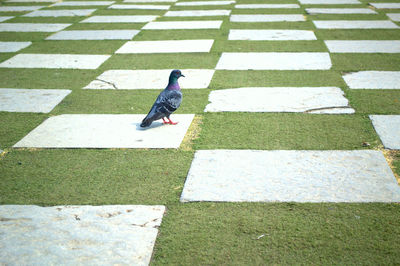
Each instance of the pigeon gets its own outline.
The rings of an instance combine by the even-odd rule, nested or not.
[[[182,99],[182,93],[177,80],[181,77],[185,77],[180,70],[173,70],[170,75],[168,84],[166,88],[160,93],[155,102],[151,108],[149,112],[140,125],[140,127],[149,127],[154,120],[162,119],[164,124],[176,125],[178,123],[173,121],[168,117],[180,106]],[[167,121],[165,120],[165,116],[169,120]]]

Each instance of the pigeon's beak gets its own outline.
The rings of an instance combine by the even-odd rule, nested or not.
[[[180,74],[180,77],[186,77],[182,74]]]

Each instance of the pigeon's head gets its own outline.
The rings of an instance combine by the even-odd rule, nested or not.
[[[170,75],[170,78],[173,78],[177,80],[177,79],[181,77],[185,77],[181,72],[180,70],[173,70]]]

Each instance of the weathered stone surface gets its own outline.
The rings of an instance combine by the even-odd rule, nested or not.
[[[125,0],[122,2],[127,3],[146,3],[161,2],[168,2],[170,3],[177,2],[177,0]]]
[[[72,30],[70,31],[64,31],[58,32],[46,38],[46,40],[131,40],[135,35],[139,33],[139,30]]]
[[[56,32],[62,30],[67,27],[71,25],[72,24],[64,24],[66,23],[59,24],[55,23],[51,24],[43,23],[1,23],[0,26],[0,32]]]
[[[92,55],[70,54],[18,54],[13,57],[5,61],[0,64],[0,68],[52,68],[75,69],[96,69],[105,61],[111,56],[109,55]]]
[[[169,11],[163,16],[170,17],[193,17],[212,16],[229,16],[229,15],[231,12],[231,10],[185,10],[181,11]]]
[[[25,112],[46,113],[50,112],[53,108],[63,100],[71,91],[69,90],[60,90],[38,89],[0,89],[0,111],[15,112]]]
[[[165,206],[121,205],[97,206],[66,206],[42,207],[31,205],[1,205],[0,210],[0,246],[0,264],[11,265],[148,265],[150,261],[159,226],[165,211]]]
[[[59,2],[54,4],[53,6],[107,6],[112,4],[116,1],[65,1],[63,2]]]
[[[229,5],[235,3],[235,1],[231,0],[233,1],[200,1],[182,2],[178,2],[174,5],[179,6],[201,6],[218,5]]]
[[[369,115],[370,118],[374,127],[386,149],[400,149],[400,115]]]
[[[299,8],[301,7],[297,4],[239,4],[235,5],[235,8],[242,9],[288,9]]]
[[[169,68],[164,70],[107,70],[83,89],[163,89],[166,87],[171,70]],[[179,80],[180,87],[183,89],[197,89],[208,88],[209,85],[215,71],[212,69],[180,69],[185,76]]]
[[[400,27],[391,21],[387,20],[317,20],[319,21],[315,20],[313,22],[317,28],[324,29],[395,29]]]
[[[166,30],[171,29],[169,30],[176,29],[218,29],[222,26],[222,21],[159,21],[161,22],[155,21],[157,22],[150,22],[141,29],[146,30]]]
[[[194,201],[263,202],[383,202],[400,202],[400,188],[382,153],[374,150],[328,151],[278,150],[273,151],[251,150],[201,150],[196,152],[181,195],[181,202]]]
[[[29,42],[1,42],[0,40],[0,53],[3,52],[7,52],[5,53],[12,52],[16,52],[27,47],[33,43]]]
[[[193,114],[173,114],[170,118],[175,122],[180,122],[176,125],[163,125],[161,120],[153,122],[149,128],[143,129],[139,126],[146,114],[135,115],[79,114],[72,114],[70,115],[62,115],[50,117],[26,136],[20,141],[13,146],[16,147],[67,148],[178,148],[180,145],[191,123],[194,116]]]
[[[341,89],[336,87],[256,87],[252,88],[244,88],[217,90],[211,92],[209,96],[210,103],[205,107],[205,112],[299,112],[314,113],[314,112],[326,114],[335,113],[354,113],[354,109],[351,108]]]
[[[310,14],[376,14],[378,13],[373,10],[368,8],[305,8],[306,12]]]
[[[327,40],[329,41],[324,41],[328,49],[332,53],[400,53],[400,41],[386,40]]]
[[[0,22],[1,22],[14,18],[13,16],[0,16]]]
[[[328,53],[285,53],[222,53],[218,63],[217,64],[216,69],[236,70],[248,70],[252,69],[257,70],[315,70],[319,69],[323,70],[331,68],[332,64]]]
[[[317,39],[313,31],[301,30],[250,30],[230,29],[228,40],[280,40],[278,41],[287,40],[317,40]]]
[[[400,3],[368,3],[371,5],[376,8],[381,9],[400,9]]]
[[[20,12],[31,11],[36,10],[47,6],[0,6],[0,12]]]
[[[124,44],[121,48],[116,51],[117,54],[134,53],[182,53],[205,52],[209,52],[213,44],[214,40],[172,40],[168,41],[130,41]]]
[[[231,15],[230,20],[232,22],[283,22],[281,21],[293,22],[306,21],[305,17],[301,14],[282,14],[284,15],[278,14],[273,14],[271,15]]]
[[[386,15],[392,20],[398,22],[400,21],[400,13],[387,13]]]
[[[350,73],[343,75],[343,78],[351,90],[352,89],[400,89],[400,71],[362,71],[358,72]]]
[[[24,3],[37,2],[56,2],[59,0],[6,0],[6,2]]]
[[[66,17],[83,16],[87,16],[97,10],[95,9],[71,9],[69,10],[39,10],[23,15],[25,17]]]
[[[168,5],[142,5],[124,4],[117,4],[110,6],[109,9],[138,9],[155,10],[167,10],[171,7]]]
[[[80,22],[81,23],[142,23],[151,21],[156,19],[159,16],[147,15],[123,15],[119,16],[93,16],[86,19]]]
[[[300,3],[304,5],[305,4],[314,4],[323,5],[327,5],[334,4],[332,5],[341,4],[360,4],[362,3],[357,0],[299,0]]]

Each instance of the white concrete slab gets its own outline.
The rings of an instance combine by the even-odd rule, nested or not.
[[[125,4],[117,4],[110,6],[109,9],[137,9],[154,10],[167,10],[171,7],[168,5],[143,5]]]
[[[22,3],[37,2],[56,2],[60,0],[6,0],[6,2]]]
[[[51,117],[45,121],[26,136],[20,141],[13,146],[16,147],[30,147],[53,148],[179,148],[180,145],[194,117],[194,114],[175,114],[171,115],[171,119],[175,122],[180,122],[176,125],[163,125],[161,120],[153,122],[151,126],[144,130],[139,126],[146,114],[133,115],[121,114],[123,115],[92,114],[86,115],[74,114],[72,115],[62,115]]]
[[[400,89],[400,71],[361,71],[359,72],[349,73],[342,76],[345,81],[350,89]]]
[[[207,16],[229,16],[231,12],[231,10],[184,10],[182,11],[170,11],[166,12],[165,17],[198,17]]]
[[[83,89],[164,89],[168,83],[168,79],[171,71],[169,68],[164,70],[107,70]],[[181,69],[181,72],[186,76],[180,79],[179,82],[181,89],[199,89],[208,88],[215,70],[211,69]]]
[[[97,10],[95,9],[72,9],[70,10],[39,10],[23,15],[25,17],[66,17],[83,16],[87,16]]]
[[[235,5],[235,8],[240,9],[290,9],[299,8],[301,7],[297,4],[239,4]]]
[[[129,41],[116,51],[117,54],[136,53],[186,53],[209,52],[213,44],[214,40],[171,40],[169,41]]]
[[[0,16],[0,22],[1,22],[14,18],[13,16]]]
[[[400,9],[400,3],[369,3],[369,4],[378,9]]]
[[[400,13],[387,13],[386,15],[392,20],[398,22],[400,21]]]
[[[60,23],[54,23],[50,24],[44,23],[1,23],[0,26],[0,32],[56,32],[65,29],[65,28],[70,26],[72,24]]]
[[[140,32],[139,30],[73,30],[71,31],[64,31],[58,32],[46,38],[46,40],[131,40],[134,36]]]
[[[177,2],[177,0],[125,0],[122,2],[127,3],[148,3],[161,2],[165,2],[172,3]]]
[[[178,2],[174,5],[179,6],[204,6],[221,5],[230,5],[235,3],[235,1],[231,0],[233,1],[201,1],[183,2]]]
[[[313,22],[317,28],[322,29],[395,29],[400,27],[391,21],[387,20],[317,20],[319,21],[315,20]]]
[[[396,149],[400,150],[400,115],[369,115],[370,118],[374,127],[386,149]]]
[[[378,13],[369,8],[307,8],[305,9],[308,14],[376,14]]]
[[[43,207],[31,205],[1,205],[0,210],[1,222],[0,233],[2,237],[0,241],[0,263],[6,265],[138,265],[149,265],[154,245],[158,232],[157,228],[160,224],[165,210],[165,206],[121,205],[91,206],[65,206]]]
[[[59,2],[54,4],[53,6],[106,6],[111,5],[116,2],[114,1],[66,1],[62,2]]]
[[[332,53],[400,53],[400,41],[384,40],[327,40],[329,41],[324,41],[328,49]]]
[[[303,5],[307,4],[311,5],[313,4],[324,5],[328,5],[333,4],[331,5],[348,4],[361,4],[361,2],[357,0],[299,0],[300,4],[304,4]]]
[[[162,21],[150,22],[141,29],[146,30],[160,30],[187,29],[218,29],[222,26],[222,21],[208,21],[202,20],[204,21]]]
[[[0,12],[18,12],[33,11],[47,6],[0,6]]]
[[[335,113],[354,113],[354,109],[350,108],[348,100],[344,97],[344,93],[340,88],[334,87],[251,87],[249,88],[241,88],[218,90],[211,91],[209,95],[209,104],[205,107],[205,112],[301,112],[312,113],[314,112],[326,114]]]
[[[382,153],[374,150],[327,151],[277,150],[273,151],[253,150],[201,150],[196,152],[180,198],[181,202],[196,201],[256,202],[400,202],[400,188]]]
[[[317,40],[317,39],[313,31],[303,30],[243,30],[231,29],[229,33],[228,39],[231,40],[276,40],[280,41],[285,40]]]
[[[96,69],[110,57],[110,55],[90,55],[68,54],[18,54],[13,57],[1,63],[0,64],[0,68],[50,68],[75,69]]]
[[[217,63],[216,69],[236,70],[308,70],[327,70],[331,68],[332,64],[328,53],[280,53],[222,53],[218,63]]]
[[[81,23],[142,23],[151,21],[156,19],[159,16],[151,15],[123,15],[119,16],[93,16],[86,19],[80,22]]]
[[[2,53],[16,52],[29,46],[33,43],[31,42],[4,42],[0,41],[0,53],[4,52]]]
[[[301,14],[272,14],[268,15],[231,15],[230,20],[232,22],[280,22],[282,21],[293,22],[306,21],[305,17]]]
[[[69,90],[60,90],[38,89],[10,89],[0,89],[0,111],[13,112],[25,112],[44,113],[48,113],[66,97],[71,91]]]

